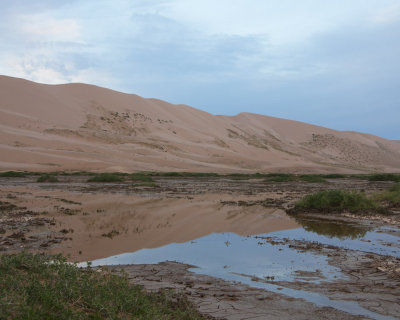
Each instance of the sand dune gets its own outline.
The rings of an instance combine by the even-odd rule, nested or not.
[[[368,134],[337,131],[300,122],[247,113],[242,113],[236,116],[216,116],[185,105],[174,105],[157,99],[145,99],[135,95],[122,93],[86,84],[46,85],[0,75],[0,170],[34,170],[39,171],[56,170],[129,171],[156,170],[161,171],[254,172],[284,171],[289,172],[352,172],[377,171],[400,172],[400,142],[388,140]]]

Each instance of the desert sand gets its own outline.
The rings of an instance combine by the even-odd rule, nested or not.
[[[0,76],[0,170],[23,170],[46,171],[77,170],[104,171],[185,171],[208,172],[356,172],[375,171],[400,172],[400,142],[388,140],[371,135],[354,132],[342,132],[304,123],[249,113],[241,113],[236,116],[218,116],[183,105],[174,105],[160,100],[143,98],[133,94],[127,94],[91,85],[81,84],[49,85],[35,83],[22,79]]]

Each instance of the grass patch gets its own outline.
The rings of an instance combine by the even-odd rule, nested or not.
[[[203,172],[151,172],[150,175],[155,176],[174,177],[214,177],[221,176],[217,173]]]
[[[113,173],[98,173],[100,174],[96,174],[87,180],[89,182],[121,182],[125,180],[124,176],[128,175],[127,174]]]
[[[338,174],[335,173],[331,174],[327,174],[321,175],[322,178],[329,179],[344,179],[349,177],[348,175],[342,174]]]
[[[23,172],[9,171],[5,172],[0,172],[0,177],[24,177],[27,175]]]
[[[265,181],[270,182],[284,182],[299,181],[315,183],[320,182],[328,182],[319,175],[313,174],[296,175],[294,174],[277,173],[273,173],[271,174],[267,174],[265,180]]]
[[[386,202],[391,206],[395,206],[396,207],[400,206],[400,182],[392,187],[385,191],[374,196],[375,201]]]
[[[65,259],[61,256],[46,256],[38,254],[21,253],[14,255],[0,255],[0,315],[0,319],[141,319],[203,319],[183,295],[177,294],[170,291],[154,294],[145,293],[139,286],[131,285],[126,277],[116,275],[108,271],[96,272],[89,269],[81,269],[74,265],[65,263]]]
[[[385,173],[381,174],[374,174],[369,176],[368,179],[370,181],[389,181],[400,182],[400,175],[392,174],[388,173]]]
[[[51,174],[46,173],[41,175],[40,175],[37,179],[36,181],[41,183],[42,182],[52,182],[50,183],[58,182],[58,178],[55,176]]]
[[[130,178],[134,181],[149,182],[153,182],[153,177],[145,173],[132,173],[134,174],[130,174]]]
[[[340,212],[345,211],[356,212],[372,210],[376,212],[380,207],[376,201],[367,197],[364,193],[352,191],[338,190],[326,190],[305,196],[304,198],[296,203],[293,209],[288,211],[292,213],[309,211],[314,212],[316,211],[321,212]]]
[[[308,182],[318,183],[319,182],[328,182],[320,175],[313,174],[310,174],[306,175],[300,175],[299,178],[301,181]]]
[[[276,173],[272,173],[266,175],[265,181],[270,182],[284,182],[295,181],[297,180],[295,175],[294,174]]]

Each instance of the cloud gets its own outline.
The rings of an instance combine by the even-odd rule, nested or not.
[[[377,10],[376,14],[372,16],[372,21],[376,23],[387,23],[398,22],[400,19],[400,4],[396,3]]]
[[[55,41],[59,42],[68,41],[80,41],[80,29],[76,20],[72,19],[56,19],[40,14],[34,15],[26,15],[18,16],[18,22],[17,24],[20,30],[27,39],[31,41]]]

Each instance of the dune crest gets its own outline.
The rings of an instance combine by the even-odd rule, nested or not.
[[[226,172],[353,172],[376,171],[400,172],[400,141],[389,140],[367,134],[337,131],[300,122],[247,113],[242,113],[236,116],[218,116],[184,105],[175,105],[156,99],[146,99],[133,95],[84,84],[47,85],[0,75],[0,170],[35,170],[39,171],[58,170],[123,171],[183,171]]]

